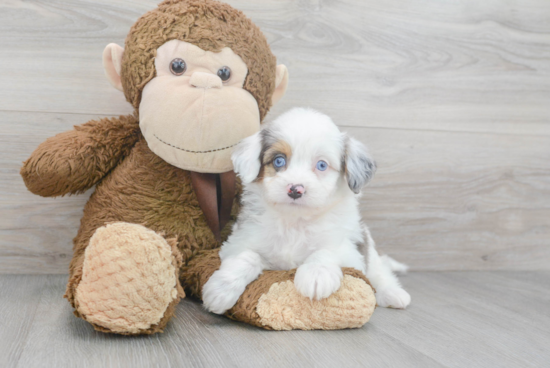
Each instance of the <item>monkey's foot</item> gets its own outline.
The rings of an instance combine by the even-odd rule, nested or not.
[[[100,331],[124,334],[147,334],[161,331],[173,313],[176,305],[184,295],[178,280],[176,262],[172,254],[172,248],[164,238],[155,232],[140,225],[119,222],[107,225],[97,229],[85,251],[82,278],[76,290],[75,303],[77,313]]]
[[[368,281],[360,271],[349,268],[343,268],[344,275],[339,289],[327,298],[319,300],[311,300],[297,291],[294,285],[295,270],[287,271],[266,271],[256,280],[248,285],[236,304],[225,314],[230,318],[248,323],[262,328],[276,330],[285,330],[300,329],[304,330],[321,329],[329,330],[361,327],[369,320],[376,306],[376,301],[374,292]],[[195,295],[200,296],[202,287],[210,277],[220,266],[218,249],[199,253],[184,269],[182,280],[186,283],[186,287]]]
[[[373,289],[361,272],[353,269],[343,269],[344,276],[339,289],[327,298],[319,300],[312,300],[304,296],[295,288],[294,279],[296,271],[267,271],[255,281],[249,285],[235,307],[227,312],[230,318],[239,319],[264,328],[276,330],[287,330],[298,329],[305,330],[322,329],[327,330],[353,328],[358,328],[367,323],[373,313],[376,306],[376,301]]]

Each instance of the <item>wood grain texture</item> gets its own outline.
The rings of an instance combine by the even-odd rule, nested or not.
[[[381,249],[419,270],[516,269],[550,269],[550,38],[550,3],[544,0],[505,1],[371,0],[268,0],[262,1],[232,0],[228,3],[242,10],[263,29],[279,61],[288,65],[291,81],[287,95],[269,115],[270,119],[292,106],[311,106],[330,114],[339,125],[369,145],[379,165],[378,173],[363,197],[363,213]],[[0,273],[65,273],[71,256],[71,240],[76,232],[87,195],[54,199],[42,198],[28,194],[18,173],[21,162],[46,138],[94,118],[132,112],[121,93],[110,86],[103,74],[100,55],[108,42],[122,43],[131,25],[141,14],[154,7],[157,1],[104,0],[38,1],[31,2],[12,0],[0,3],[0,148]]]
[[[0,365],[4,367],[15,367],[20,358],[22,353],[26,346],[29,331],[34,322],[39,304],[40,303],[43,289],[47,282],[46,278],[42,277],[18,275],[0,277],[0,351],[1,361]]]
[[[547,306],[549,302],[550,272],[418,272],[402,278],[405,288],[411,292],[413,304],[405,311],[377,308],[370,322],[361,329],[334,331],[300,331],[278,332],[262,330],[207,313],[199,303],[186,299],[178,307],[175,316],[163,334],[152,336],[130,337],[106,335],[95,331],[85,322],[72,316],[70,305],[62,297],[66,278],[62,276],[0,276],[0,304],[3,312],[0,316],[0,348],[6,367],[227,367],[448,367],[544,367],[550,358],[549,345],[550,314]]]
[[[548,269],[550,257],[550,142],[546,136],[516,136],[492,134],[364,128],[347,128],[350,134],[362,140],[371,147],[380,168],[371,185],[365,189],[362,204],[364,220],[370,228],[381,252],[392,254],[417,269],[441,270],[482,269]]]

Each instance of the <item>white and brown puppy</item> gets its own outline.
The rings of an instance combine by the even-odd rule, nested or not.
[[[407,267],[390,258],[379,256],[367,228],[361,222],[357,199],[361,190],[374,174],[375,165],[364,145],[340,132],[329,117],[310,109],[294,108],[267,125],[258,133],[241,141],[232,157],[235,170],[244,184],[241,212],[230,236],[220,250],[221,266],[204,286],[202,295],[205,307],[215,313],[222,314],[235,304],[249,283],[256,279],[265,270],[285,270],[297,268],[294,283],[300,293],[312,299],[326,298],[339,289],[342,276],[341,267],[352,267],[365,273],[377,291],[377,302],[380,306],[404,308],[410,303],[410,297],[391,270],[404,271]]]

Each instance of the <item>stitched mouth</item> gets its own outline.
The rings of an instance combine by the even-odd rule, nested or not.
[[[234,144],[226,147],[208,150],[202,151],[195,151],[182,148],[169,143],[164,141],[154,134],[153,134],[156,139],[160,141],[160,142],[173,148],[175,148],[179,150],[191,153],[208,153],[220,151],[230,149],[228,148],[234,147],[237,143]]]

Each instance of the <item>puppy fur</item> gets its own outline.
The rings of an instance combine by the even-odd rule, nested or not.
[[[235,170],[244,184],[241,212],[230,236],[220,250],[221,266],[204,286],[202,295],[205,307],[214,313],[223,314],[235,304],[249,283],[253,281],[265,270],[285,270],[297,268],[294,284],[297,290],[306,297],[317,300],[328,297],[339,288],[342,277],[341,267],[352,267],[365,273],[375,288],[378,306],[405,308],[410,302],[410,296],[401,286],[393,271],[404,271],[407,267],[386,256],[380,257],[367,227],[362,224],[358,200],[361,190],[373,176],[376,166],[364,145],[340,131],[329,117],[310,109],[294,108],[266,125],[260,132],[243,140],[236,148],[232,157]]]

